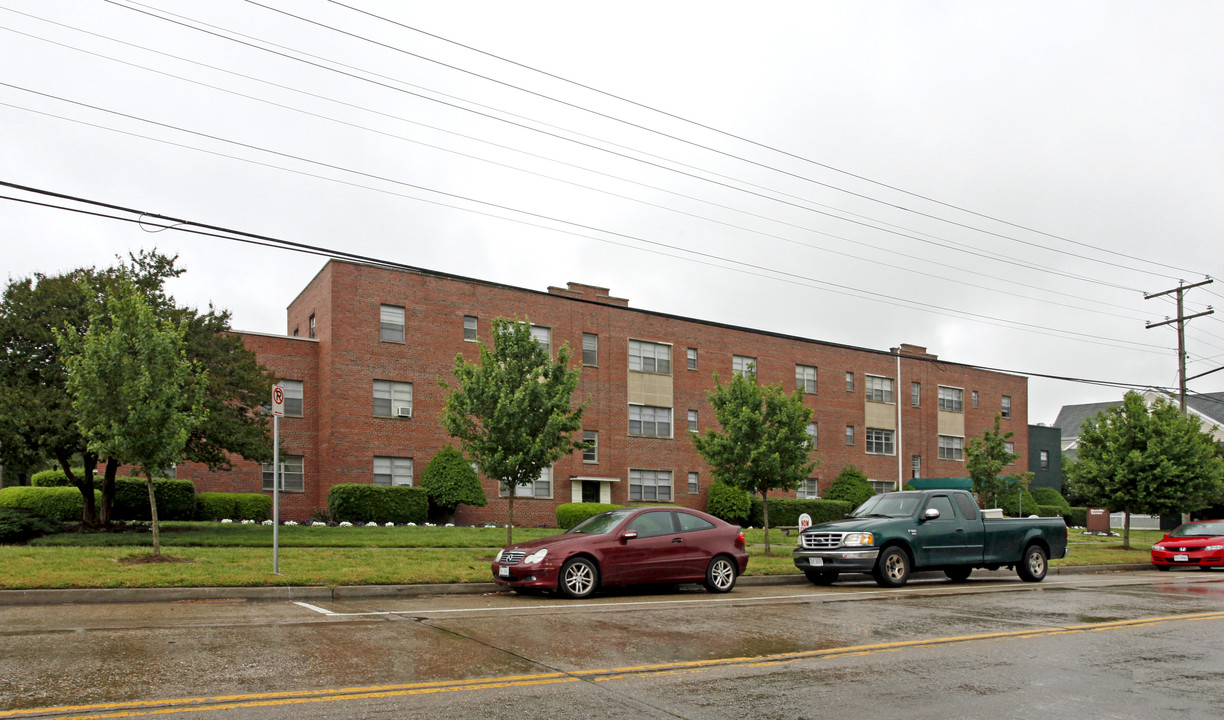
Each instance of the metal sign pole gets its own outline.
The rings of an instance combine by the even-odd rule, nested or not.
[[[279,574],[279,544],[278,540],[279,522],[279,491],[282,473],[280,468],[279,457],[279,416],[274,416],[274,430],[273,490],[273,574]]]

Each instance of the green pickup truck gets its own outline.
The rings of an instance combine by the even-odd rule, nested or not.
[[[941,570],[954,582],[966,581],[974,568],[1014,567],[1022,581],[1039,582],[1046,576],[1048,559],[1064,558],[1067,550],[1067,528],[1062,518],[986,518],[971,494],[963,490],[923,490],[878,494],[865,502],[844,519],[811,526],[801,532],[793,555],[795,564],[814,585],[830,585],[844,572],[871,574],[881,587],[902,587],[913,571]]]

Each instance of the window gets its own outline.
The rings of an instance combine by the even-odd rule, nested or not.
[[[817,392],[817,368],[812,366],[802,365],[796,365],[796,389],[805,393],[814,394]]]
[[[845,387],[846,391],[850,392],[854,392],[854,376],[853,372],[845,372]]]
[[[530,325],[530,331],[532,336],[544,349],[547,353],[551,354],[551,328],[537,325]]]
[[[959,461],[963,460],[963,437],[940,435],[939,438],[938,457],[942,460],[952,460]]]
[[[583,333],[582,358],[583,365],[598,366],[598,335],[589,333]]]
[[[1001,416],[1004,418],[1011,418],[1011,411],[1012,397],[1004,395],[1006,396],[1002,396],[1002,401]]]
[[[405,343],[405,315],[403,306],[380,305],[380,341]]]
[[[953,496],[961,516],[969,520],[978,520],[978,508],[972,498],[962,493],[959,493]]]
[[[374,456],[373,461],[373,480],[375,486],[413,486],[413,458]]]
[[[280,455],[281,490],[292,492],[304,492],[304,458],[300,455]],[[273,463],[264,463],[262,467],[262,489],[270,491],[274,489],[273,468]]]
[[[637,533],[638,538],[647,538],[675,534],[675,528],[671,511],[655,511],[641,514],[637,517],[626,527],[626,531],[632,531]]]
[[[920,407],[921,401],[921,384],[917,382],[911,382],[911,403],[912,407]]]
[[[921,472],[921,455],[913,455],[911,463],[911,477],[914,479],[918,479],[922,477]]]
[[[316,318],[314,314],[310,314],[308,321],[308,330],[309,334],[308,337],[312,339],[316,337]]]
[[[893,403],[893,379],[871,375],[865,376],[865,393],[867,402],[888,403]]]
[[[693,348],[689,348],[686,350],[687,358],[687,370],[698,370],[698,358],[697,349]]]
[[[633,435],[653,437],[671,437],[671,408],[667,408],[638,405],[629,405],[629,434]]]
[[[665,344],[633,340],[629,340],[629,370],[666,374],[670,374],[670,355],[671,347]]]
[[[688,472],[688,493],[693,494],[699,494],[699,476],[697,472]]]
[[[752,357],[733,355],[733,374],[738,375],[742,375],[751,379],[756,379],[756,358]]]
[[[972,408],[979,408],[979,395],[978,391],[972,391]]]
[[[1005,448],[1006,452],[1010,455],[1015,455],[1014,446],[1014,442],[1009,441],[1005,441]],[[1015,458],[1014,458],[1007,463],[1010,465],[1015,463]]]
[[[688,431],[694,433],[698,432],[698,411],[694,410],[689,410],[687,414]]]
[[[475,316],[464,316],[463,321],[464,333],[463,337],[464,341],[475,342],[478,340],[478,318]]]
[[[869,480],[870,483],[875,494],[887,493],[895,490],[895,482],[891,481],[885,481]]]
[[[670,502],[672,498],[672,475],[671,471],[646,470],[630,470],[629,489],[629,501],[659,501]]]
[[[373,415],[381,417],[412,417],[413,387],[411,383],[406,383],[374,380],[373,385]]]
[[[551,476],[552,471],[551,468],[544,468],[538,478],[531,483],[515,486],[514,491],[515,497],[538,498],[549,499],[552,497]],[[504,497],[509,494],[504,486],[499,484],[499,496]]]
[[[938,407],[940,411],[955,412],[963,412],[963,389],[941,386],[938,389]]]
[[[583,462],[590,463],[598,463],[598,431],[583,430],[583,441],[589,443],[589,447],[583,448]]]
[[[290,417],[303,417],[303,385],[302,381],[289,380],[284,380],[280,382],[284,391],[284,403],[283,407],[285,416]]]
[[[855,430],[853,425],[847,425],[845,429],[845,444],[852,447],[855,443]]]
[[[797,499],[819,499],[818,484],[817,478],[808,478],[800,482],[797,491]]]
[[[866,428],[866,452],[870,454],[881,454],[890,455],[894,453],[894,431],[884,429]]]
[[[701,518],[686,512],[676,512],[675,516],[679,523],[681,532],[689,532],[712,529],[716,526],[715,525]]]
[[[929,499],[923,511],[933,509],[938,510],[940,520],[955,520],[956,516],[951,499],[945,495],[933,495]]]
[[[818,424],[814,422],[807,423],[806,432],[811,441],[811,448],[814,452],[818,447]]]
[[[1050,470],[1049,457],[1050,459],[1049,451],[1045,450],[1041,450],[1039,454],[1039,466],[1041,470]]]

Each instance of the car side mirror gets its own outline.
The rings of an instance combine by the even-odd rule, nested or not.
[[[620,536],[620,541],[625,542],[638,538],[638,532],[631,530],[627,531]]]
[[[940,518],[940,511],[936,508],[929,508],[925,510],[922,516],[922,520],[932,520]]]

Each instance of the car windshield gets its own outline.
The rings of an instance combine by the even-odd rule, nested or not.
[[[1201,537],[1224,536],[1224,521],[1216,521],[1214,522],[1203,522],[1189,523],[1182,525],[1170,533],[1170,537]]]
[[[851,513],[851,517],[910,517],[917,508],[922,496],[916,493],[895,492],[876,495],[866,501]]]
[[[599,534],[605,534],[615,529],[633,510],[620,510],[602,513],[589,517],[566,532],[568,533]]]

